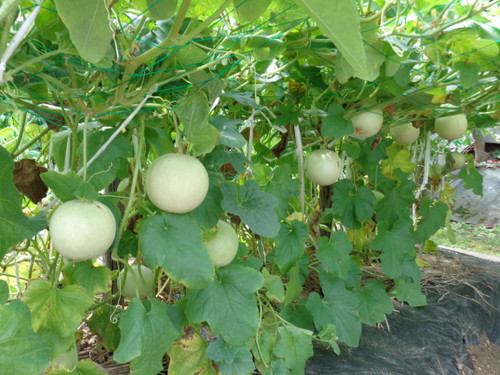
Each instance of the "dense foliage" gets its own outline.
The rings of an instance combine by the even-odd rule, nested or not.
[[[331,346],[337,354],[343,345],[357,347],[364,325],[378,324],[393,311],[393,299],[421,307],[427,301],[421,289],[420,253],[437,251],[430,237],[445,224],[454,200],[449,178],[461,178],[474,193],[482,195],[482,182],[471,155],[456,174],[452,152],[498,120],[499,33],[493,22],[498,15],[498,1],[298,0],[4,0],[0,5],[0,288],[0,362],[5,373],[101,373],[90,361],[66,364],[67,370],[50,361],[74,350],[83,323],[100,338],[100,343],[120,363],[130,362],[132,374],[156,374],[163,369],[162,359],[168,354],[168,374],[247,374],[256,369],[263,374],[302,374],[315,342]],[[104,258],[76,261],[63,257],[52,244],[49,222],[61,203],[78,199],[101,203],[110,209],[116,221],[116,235]],[[208,192],[201,204],[181,213],[162,211],[151,202],[145,185],[148,168],[160,155],[180,152],[197,158],[209,174]],[[304,176],[304,159],[318,149],[329,149],[340,157],[342,172],[332,185],[318,186]],[[230,224],[239,236],[238,252],[230,264],[216,268],[205,243],[215,240],[219,221]],[[466,136],[448,141],[435,134],[435,118],[464,113],[469,123]],[[137,269],[140,263],[154,272],[154,292],[141,289],[150,284]],[[415,137],[394,139],[397,126],[410,123]],[[115,283],[121,269],[120,284],[128,279],[126,299]],[[180,197],[191,194],[189,179]],[[87,234],[90,243],[95,245],[100,239]],[[367,124],[374,116],[384,123]],[[85,252],[85,243],[75,251]]]

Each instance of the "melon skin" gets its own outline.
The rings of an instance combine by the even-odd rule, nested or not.
[[[120,271],[120,273],[117,279],[117,284],[123,296],[127,298],[131,298],[136,297],[136,283],[140,298],[146,297],[152,294],[155,283],[154,271],[142,265],[135,264],[130,266],[130,268],[126,275],[125,281],[123,283],[123,279],[125,276],[125,270]]]
[[[174,153],[163,155],[156,159],[149,168],[146,175],[145,186],[147,195],[154,205],[164,211],[172,213],[186,213],[195,209],[202,203],[208,193],[209,185],[209,178],[207,170],[199,160],[189,155]]]
[[[207,250],[210,258],[215,267],[222,267],[230,264],[233,260],[237,253],[239,242],[239,238],[233,227],[228,223],[222,220],[219,220],[216,226],[217,232],[206,244]]]
[[[354,128],[354,133],[352,136],[358,139],[365,139],[370,137],[378,133],[382,127],[383,121],[383,113],[381,109],[376,108],[368,111],[361,112],[351,117],[352,124]]]
[[[468,125],[467,118],[465,114],[456,114],[454,115],[440,117],[435,119],[435,131],[440,137],[449,141],[455,140],[462,137],[465,133],[467,129]]]
[[[49,230],[53,247],[62,255],[72,260],[79,261],[96,258],[103,255],[110,247],[114,241],[116,233],[116,221],[110,209],[106,206],[98,201],[90,202],[83,200],[72,200],[61,204],[54,212],[50,219]]]
[[[409,122],[396,126],[390,129],[390,134],[394,141],[400,145],[404,146],[409,145],[415,142],[419,138],[420,132],[420,128],[415,128],[411,122]]]
[[[304,172],[307,178],[312,182],[320,186],[325,186],[332,185],[340,176],[342,172],[342,162],[339,156],[334,151],[324,149],[314,151],[306,157],[304,165]]]

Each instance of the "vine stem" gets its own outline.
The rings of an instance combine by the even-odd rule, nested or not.
[[[304,164],[303,151],[302,138],[299,126],[295,124],[294,128],[296,147],[299,169],[300,192],[301,212],[303,216],[303,220],[305,217],[305,191],[304,168]]]
[[[81,168],[78,172],[79,175],[82,175],[84,168],[87,167],[95,161],[107,148],[110,144],[122,131],[134,118],[141,109],[157,89],[159,85],[154,85],[149,91],[143,99],[137,106],[134,110],[124,121],[116,130],[111,136],[101,147],[92,158],[88,161],[87,165]]]
[[[13,54],[17,48],[22,42],[34,23],[36,18],[42,7],[40,3],[36,7],[26,19],[12,39],[8,46],[5,50],[0,60],[0,86],[5,83],[3,78],[5,70],[7,67],[7,62]]]
[[[35,137],[26,144],[21,148],[19,150],[12,154],[13,159],[14,158],[20,155],[27,149],[30,147],[40,139],[47,134],[50,130],[48,127],[43,130]]]
[[[417,200],[420,196],[426,184],[428,183],[429,177],[430,162],[431,156],[431,141],[430,132],[429,130],[426,134],[424,156],[424,173],[423,178],[420,189],[419,188],[417,192],[415,197]]]

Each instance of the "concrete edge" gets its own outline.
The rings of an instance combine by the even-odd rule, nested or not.
[[[444,250],[446,251],[459,253],[470,256],[478,258],[497,263],[500,263],[500,257],[498,256],[491,255],[480,253],[475,252],[461,249],[444,246],[438,246],[439,251],[440,250]]]

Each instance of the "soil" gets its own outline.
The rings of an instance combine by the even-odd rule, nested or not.
[[[464,363],[456,359],[455,364],[460,375],[496,375],[500,374],[500,347],[499,347],[490,341],[487,335],[482,334],[479,339],[478,345],[469,345],[465,347],[469,356],[468,361],[469,361],[469,365],[464,364]]]

